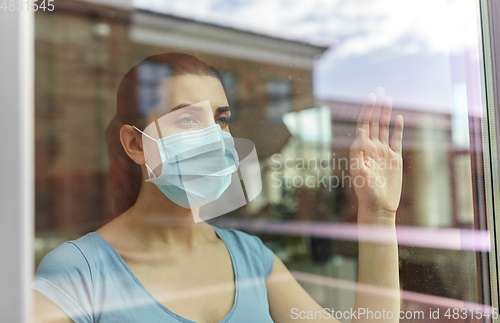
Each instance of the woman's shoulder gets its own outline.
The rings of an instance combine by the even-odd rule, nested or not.
[[[92,272],[88,257],[96,238],[89,234],[78,239],[64,242],[59,246],[48,253],[39,264],[34,277],[32,288],[43,294],[63,310],[70,317],[76,322],[90,322],[91,318],[90,314],[92,306],[93,285]]]
[[[90,250],[95,246],[95,238],[90,233],[75,240],[70,240],[63,243],[45,255],[38,266],[36,274],[38,276],[48,273],[54,274],[54,272],[60,272],[74,268],[78,268],[82,271],[82,269],[89,268],[88,261],[88,257],[91,253]]]

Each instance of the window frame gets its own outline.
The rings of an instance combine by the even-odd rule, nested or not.
[[[0,56],[0,80],[3,106],[8,108],[2,110],[3,121],[0,131],[2,138],[0,145],[2,151],[7,152],[1,160],[0,203],[2,207],[0,231],[0,259],[9,261],[0,261],[0,313],[7,322],[29,322],[32,302],[30,286],[33,278],[34,262],[33,240],[34,236],[34,96],[34,12],[24,10],[16,11],[2,10],[0,14],[0,41],[3,46]]]
[[[483,96],[484,100],[482,125],[483,129],[483,143],[484,151],[483,160],[484,164],[487,222],[491,238],[490,265],[490,287],[491,303],[493,307],[499,308],[499,288],[498,271],[500,267],[500,259],[498,255],[500,244],[498,237],[500,233],[500,191],[499,168],[500,150],[498,146],[500,142],[500,135],[497,130],[500,126],[500,108],[499,104],[500,94],[500,23],[493,18],[500,16],[500,2],[493,0],[479,0],[483,53],[482,82]],[[500,322],[498,318],[495,322]]]

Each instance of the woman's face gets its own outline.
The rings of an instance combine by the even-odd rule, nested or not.
[[[153,138],[160,138],[182,132],[198,130],[217,124],[219,124],[222,130],[229,132],[229,126],[230,110],[224,90],[219,80],[216,77],[187,74],[172,77],[165,81],[159,90],[159,102],[148,117],[148,126],[146,130],[158,134]]]
[[[217,78],[211,76],[189,75],[172,76],[159,88],[159,101],[148,117],[145,133],[154,139],[158,139],[184,132],[200,130],[218,124],[223,131],[229,132],[230,108],[222,85]],[[156,142],[148,139],[143,141],[144,154],[146,155],[147,163],[157,177],[161,174],[161,159]]]

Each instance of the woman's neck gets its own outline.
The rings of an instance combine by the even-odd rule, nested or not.
[[[119,216],[124,229],[130,232],[140,247],[147,249],[158,249],[166,247],[171,248],[187,248],[192,249],[204,242],[211,231],[206,223],[202,222],[196,223],[194,218],[198,218],[199,209],[186,209],[170,201],[154,184],[148,183],[143,183],[140,193],[136,202],[132,207],[123,214]]]

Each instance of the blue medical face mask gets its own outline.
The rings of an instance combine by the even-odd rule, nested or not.
[[[134,128],[148,138],[156,142],[161,159],[160,170],[153,171],[148,165],[146,155],[146,164],[151,178],[145,181],[154,183],[167,197],[175,203],[185,208],[196,208],[217,200],[231,184],[231,174],[237,171],[239,163],[238,155],[236,151],[233,138],[228,132],[222,131],[220,125],[216,124],[203,129],[179,133],[159,139],[155,139],[134,126]]]

